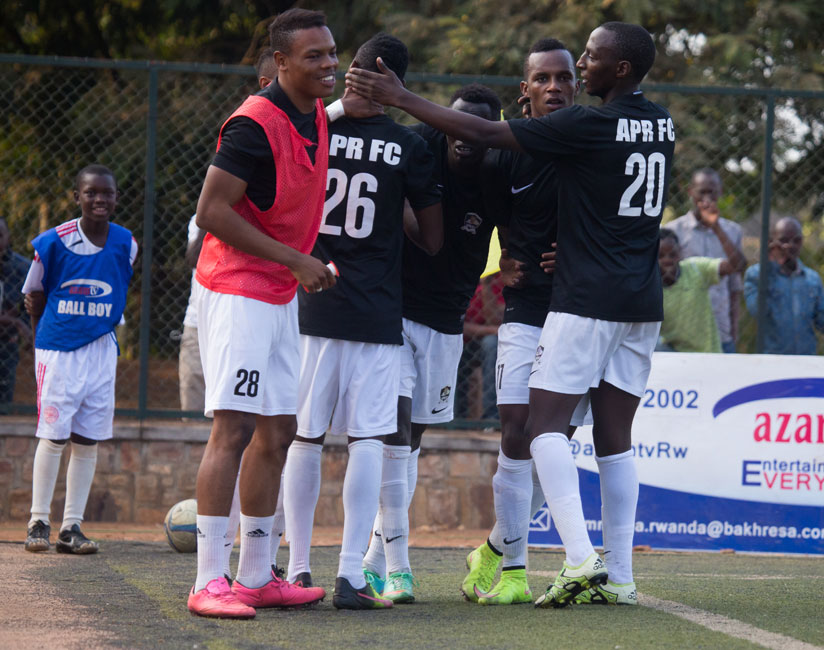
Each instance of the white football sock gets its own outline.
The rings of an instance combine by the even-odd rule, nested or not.
[[[382,527],[382,515],[381,517],[380,507],[373,524],[373,531],[367,552],[364,557],[363,564],[363,569],[372,571],[382,577],[386,576],[386,559],[384,551],[384,541],[381,533]]]
[[[311,573],[309,562],[314,515],[320,490],[322,445],[296,441],[290,445],[283,473],[282,488],[284,492],[284,509],[286,530],[289,530],[289,548],[288,581],[293,582],[298,574],[305,572]]]
[[[633,581],[632,564],[632,551],[635,523],[636,509],[639,491],[639,484],[633,451],[629,450],[623,453],[602,457],[596,457],[599,470],[602,505],[602,528],[604,543],[604,557],[611,582],[618,584],[625,584]]]
[[[530,521],[534,518],[537,513],[541,510],[546,502],[537,472],[533,462],[532,467],[532,494],[530,506]],[[547,516],[547,523],[548,527],[551,526],[551,517]]]
[[[277,555],[282,540],[285,528],[285,516],[283,503],[284,501],[283,487],[284,483],[282,474],[280,482],[276,507],[273,521],[273,525],[270,542],[270,564],[277,566]]]
[[[239,476],[235,484],[234,492],[227,524],[227,528],[224,541],[224,558],[223,571],[224,575],[231,577],[233,575],[230,566],[230,559],[239,528],[240,514],[239,481]]]
[[[38,443],[34,457],[32,475],[32,496],[31,517],[28,524],[30,528],[38,519],[49,525],[50,510],[61,458],[65,445],[56,443],[42,437]]]
[[[382,531],[384,550],[386,557],[386,574],[411,571],[408,553],[409,522],[408,515],[408,464],[411,451],[409,446],[394,446],[384,445],[383,450],[382,476],[380,491],[380,509],[382,520]]]
[[[195,591],[200,591],[213,579],[223,577],[224,544],[228,521],[228,517],[222,516],[210,516],[198,514],[196,518],[197,532],[197,577],[195,585]]]
[[[411,504],[415,493],[418,475],[418,462],[421,450],[419,446],[416,450],[410,452],[407,467],[408,504]]]
[[[236,578],[239,583],[248,588],[260,588],[272,579],[270,565],[270,539],[274,517],[274,515],[263,517],[246,516],[241,511],[240,520],[240,530],[241,534],[240,553]]]
[[[567,436],[559,432],[543,433],[535,438],[530,445],[531,454],[553,519],[565,548],[567,563],[571,566],[580,566],[594,551],[586,527],[581,503],[578,472],[570,447]]]
[[[344,524],[338,576],[346,578],[354,588],[359,589],[365,586],[362,565],[370,529],[378,509],[381,481],[383,443],[379,439],[369,438],[349,443],[349,456],[343,489]]]
[[[497,526],[502,534],[503,568],[525,568],[527,542],[529,523],[529,510],[532,488],[532,460],[509,459],[502,451],[498,453],[498,468],[493,478],[493,492]]]
[[[95,471],[97,459],[97,444],[85,445],[71,442],[71,454],[67,470],[66,485],[66,497],[61,530],[70,528],[75,524],[79,525],[82,521]]]

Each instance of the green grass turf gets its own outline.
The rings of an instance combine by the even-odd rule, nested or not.
[[[536,610],[531,606],[483,607],[463,601],[458,589],[464,574],[464,549],[412,549],[411,558],[420,585],[416,591],[418,602],[388,611],[351,612],[334,610],[330,602],[339,548],[313,548],[313,580],[330,592],[325,601],[310,611],[260,610],[254,621],[224,621],[192,617],[186,609],[186,597],[195,575],[196,556],[176,554],[163,543],[106,542],[98,556],[69,558],[58,567],[32,577],[53,583],[106,633],[105,646],[227,649],[264,647],[299,648],[373,647],[420,648],[652,648],[753,648],[758,646],[650,608],[578,606],[559,610]],[[822,559],[699,554],[635,554],[635,568],[639,591],[739,620],[763,629],[816,644],[824,644],[820,613],[824,604],[816,587],[824,576]],[[561,554],[549,551],[532,551],[529,569],[555,572],[560,566]],[[530,584],[536,597],[552,578],[530,575]],[[754,575],[767,579],[747,580]]]

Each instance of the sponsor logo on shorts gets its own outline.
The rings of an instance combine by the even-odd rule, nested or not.
[[[51,424],[55,423],[59,418],[59,412],[57,408],[50,405],[45,408],[43,413],[44,419],[46,423]]]
[[[448,408],[448,406],[444,406],[443,408],[437,409],[433,408],[431,412],[433,414],[437,414],[441,412],[442,412]]]
[[[451,386],[446,385],[440,390],[438,406],[442,404],[445,405],[440,408],[436,407],[431,410],[432,414],[437,414],[444,411],[448,408],[448,401],[451,394]]]

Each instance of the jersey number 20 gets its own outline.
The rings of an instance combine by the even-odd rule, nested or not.
[[[662,212],[666,160],[664,155],[659,152],[654,152],[646,159],[643,154],[636,152],[630,155],[626,162],[625,175],[630,176],[636,174],[632,182],[622,195],[618,211],[618,216],[633,217],[641,216],[642,211],[648,217],[658,217]],[[633,199],[646,184],[643,206],[632,206]]]
[[[375,204],[373,200],[365,196],[360,195],[362,190],[367,192],[376,193],[378,188],[378,182],[374,175],[363,172],[355,174],[350,182],[344,172],[338,169],[329,168],[327,178],[327,191],[331,188],[332,182],[335,181],[335,189],[332,195],[325,201],[322,220],[319,233],[337,236],[341,235],[341,227],[325,223],[328,215],[347,197],[344,229],[346,234],[353,238],[367,238],[372,232],[375,214]],[[360,225],[358,225],[358,211],[361,211]],[[347,184],[350,190],[347,195]]]

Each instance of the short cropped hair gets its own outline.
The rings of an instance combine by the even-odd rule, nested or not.
[[[695,181],[696,177],[701,176],[715,177],[721,184],[721,178],[719,172],[713,168],[709,167],[703,167],[694,171],[691,177],[691,183]]]
[[[278,15],[269,26],[270,47],[275,51],[279,51],[288,54],[296,31],[317,27],[327,26],[326,17],[323,12],[296,8],[292,8]]]
[[[557,50],[566,50],[570,55],[574,65],[575,59],[572,54],[560,40],[553,38],[541,38],[533,44],[524,59],[523,68],[523,78],[527,80],[528,74],[528,69],[530,56],[535,53],[547,52]],[[573,64],[573,72],[575,68]]]
[[[84,176],[89,175],[109,176],[114,182],[117,188],[117,181],[113,172],[106,166],[99,164],[91,164],[81,169],[76,176],[74,185],[76,190],[79,189],[81,180]]]
[[[459,99],[467,102],[488,105],[491,111],[491,118],[494,122],[500,119],[502,105],[499,97],[493,90],[486,86],[476,83],[472,83],[459,88],[452,96],[449,101],[450,106]]]
[[[269,78],[274,78],[277,73],[276,65],[273,56],[275,51],[270,47],[266,47],[261,50],[255,64],[256,75],[259,79],[262,76]]]
[[[680,245],[679,239],[675,231],[669,228],[661,227],[659,233],[659,241],[663,241],[669,239],[673,241],[676,245]]]
[[[407,46],[400,39],[380,31],[360,46],[355,56],[359,67],[367,71],[379,72],[376,61],[379,56],[385,65],[397,75],[399,79],[404,80],[409,62],[409,54]]]
[[[614,33],[618,59],[630,61],[632,72],[632,79],[640,82],[650,70],[654,62],[656,54],[655,45],[651,36],[648,31],[639,25],[620,22],[606,22],[599,27]]]

